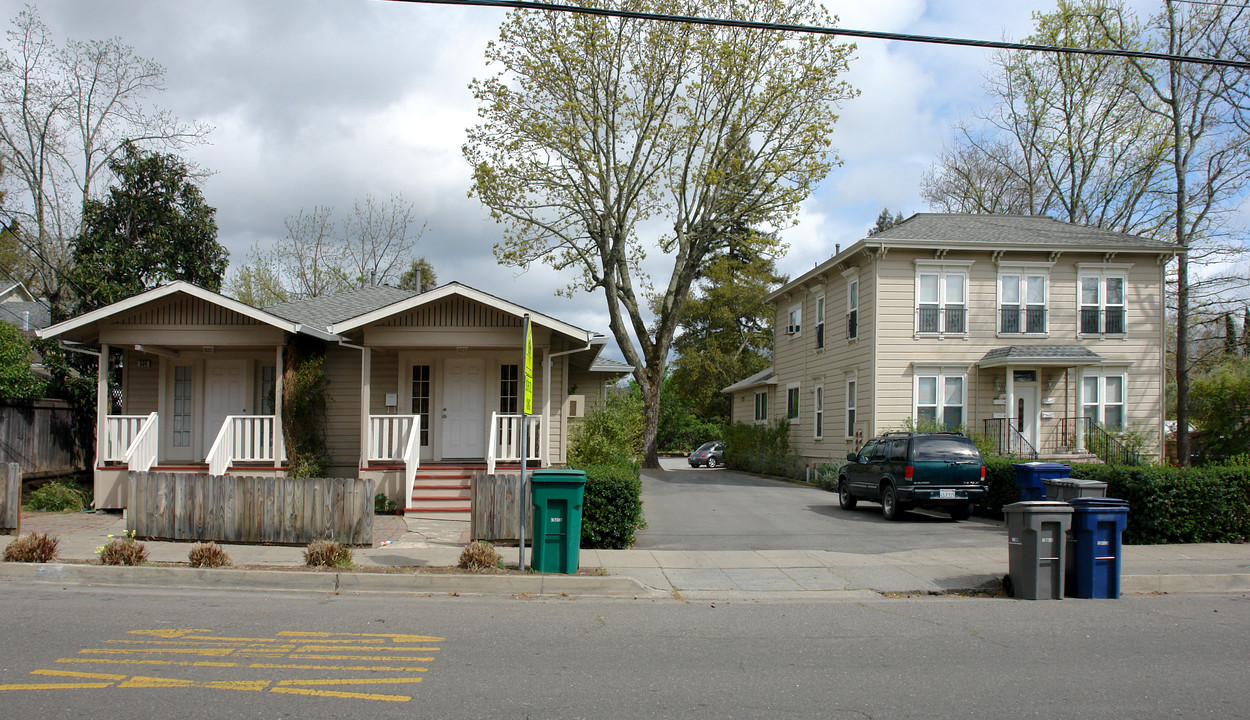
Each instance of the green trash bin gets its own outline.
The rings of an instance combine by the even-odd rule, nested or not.
[[[535,470],[530,479],[533,508],[533,532],[531,566],[537,572],[574,574],[578,571],[582,512],[585,483],[585,472],[577,470]]]

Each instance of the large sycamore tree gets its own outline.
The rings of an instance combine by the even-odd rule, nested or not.
[[[464,153],[473,170],[472,192],[506,228],[495,250],[498,261],[523,268],[540,261],[572,276],[564,292],[603,292],[611,330],[641,390],[644,403],[644,466],[658,467],[656,439],[662,378],[683,307],[702,262],[726,250],[737,227],[782,228],[795,222],[799,205],[837,162],[830,147],[837,103],[855,94],[841,78],[854,47],[821,36],[604,17],[560,12],[512,11],[485,56],[497,74],[471,84],[482,122],[470,129]],[[809,0],[742,2],[682,0],[606,0],[605,8],[795,24],[832,25],[822,6]],[[772,252],[780,245],[774,233],[752,234],[755,252]]]

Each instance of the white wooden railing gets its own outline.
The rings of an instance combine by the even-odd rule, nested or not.
[[[421,424],[419,415],[370,415],[367,460],[371,462],[399,461],[403,463],[403,476],[405,480],[405,504],[412,496],[415,473],[419,466]]]
[[[132,444],[150,415],[109,415],[106,420],[107,428],[107,438],[103,453],[101,453],[101,460],[105,462],[123,462]]]
[[[154,412],[145,417],[137,433],[133,439],[123,458],[129,470],[140,472],[147,472],[155,465],[158,457],[160,436],[159,431],[159,420],[158,413]]]
[[[235,462],[273,462],[275,458],[275,449],[278,445],[275,434],[276,423],[274,415],[258,416],[239,416],[234,415],[226,417],[218,434],[207,456],[210,476],[224,475],[231,464]]]
[[[494,474],[497,462],[521,462],[520,441],[520,429],[523,416],[518,414],[502,414],[493,412],[491,422],[488,443],[487,474]],[[540,450],[542,443],[542,429],[541,416],[530,416],[526,436],[526,450],[525,457],[527,461],[541,459]]]

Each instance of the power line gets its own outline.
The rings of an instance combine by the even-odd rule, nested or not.
[[[932,44],[1084,55],[1110,56],[1217,66],[1250,70],[1250,61],[1200,57],[1122,49],[1065,47],[1059,46],[922,35],[807,25],[800,25],[677,15],[516,0],[384,0],[391,2],[536,10],[687,24],[875,39]]]

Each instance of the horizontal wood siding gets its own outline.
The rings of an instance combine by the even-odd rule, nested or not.
[[[486,328],[497,327],[522,327],[522,319],[510,313],[461,297],[453,296],[390,318],[377,324],[382,327]]]
[[[127,513],[127,532],[138,538],[279,544],[305,544],[314,540],[327,539],[354,545],[372,545],[374,483],[373,479],[222,476],[138,472],[128,474],[130,504]]]
[[[161,358],[128,350],[124,355],[123,414],[144,415],[158,411],[159,383],[160,373],[159,369]],[[148,367],[138,367],[140,359],[148,361]]]
[[[385,403],[387,393],[396,393],[401,375],[397,352],[393,350],[380,350],[374,349],[371,357],[370,396],[369,414],[385,414],[389,411]],[[406,393],[399,393],[398,403],[395,413],[400,414],[411,414],[411,389]]]
[[[327,445],[330,455],[330,469],[337,475],[355,476],[359,469],[361,420],[360,412],[361,364],[361,351],[351,348],[330,346],[327,350],[323,369],[330,382],[329,397],[326,415],[326,429]]]
[[[247,316],[229,309],[187,295],[177,294],[170,297],[143,305],[127,313],[110,319],[112,325],[180,326],[252,326],[264,324]]]

